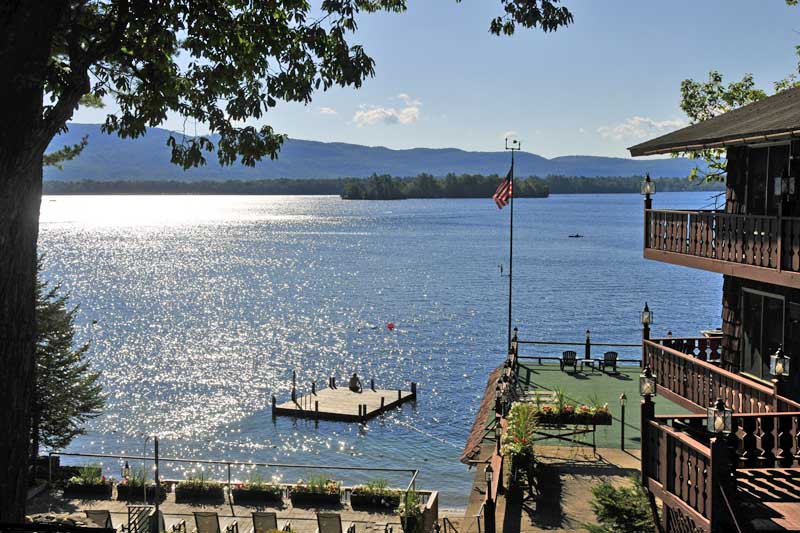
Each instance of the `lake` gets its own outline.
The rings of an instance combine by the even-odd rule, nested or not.
[[[79,309],[80,339],[93,342],[89,354],[108,396],[106,410],[69,449],[74,452],[142,454],[145,434],[159,433],[163,456],[351,466],[419,467],[421,487],[440,490],[444,506],[465,506],[472,475],[458,460],[490,371],[505,359],[508,284],[499,267],[507,273],[509,208],[499,211],[491,199],[372,202],[344,201],[334,197],[133,196],[44,197],[39,241],[47,279],[60,282]],[[596,342],[639,342],[639,314],[646,300],[654,314],[653,334],[697,335],[700,329],[720,326],[722,276],[642,259],[642,198],[637,195],[561,195],[515,201],[514,320],[524,339],[582,340],[587,327]],[[342,382],[352,371],[386,389],[419,382],[419,400],[363,425],[270,417],[270,394],[287,399],[294,369],[303,390],[335,373]],[[699,208],[709,203],[709,192],[658,193],[653,204],[660,208]],[[290,482],[309,475],[305,470],[264,472]],[[121,463],[105,460],[107,472],[119,478]],[[363,474],[334,474],[349,481],[363,481]],[[164,464],[167,476],[187,467]],[[223,473],[207,469],[207,475],[223,478]]]

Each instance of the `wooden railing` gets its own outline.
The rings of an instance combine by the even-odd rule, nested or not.
[[[662,345],[703,361],[717,361],[721,359],[721,346],[722,336],[717,337],[672,337],[657,339],[652,339]]]
[[[667,252],[732,263],[795,273],[800,272],[800,218],[733,214],[714,211],[651,210],[645,211],[645,249]]]
[[[720,397],[735,413],[766,413],[776,411],[791,411],[800,410],[800,404],[783,396],[776,396],[773,388],[740,375],[723,369],[702,359],[664,345],[674,343],[676,339],[652,339],[644,342],[645,364],[650,367],[656,378],[661,395],[674,402],[696,412],[704,411],[710,404]]]
[[[708,445],[702,443],[666,424],[661,420],[650,420],[644,429],[646,442],[643,448],[642,467],[645,484],[650,491],[664,503],[662,523],[666,531],[674,531],[683,529],[676,522],[690,520],[694,527],[706,531],[710,530],[712,517],[714,482],[712,464],[712,452]]]

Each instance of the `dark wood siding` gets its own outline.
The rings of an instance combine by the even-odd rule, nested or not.
[[[723,354],[723,367],[734,372],[739,370],[742,341],[742,312],[741,308],[742,294],[742,289],[748,289],[781,296],[785,298],[784,348],[792,358],[790,386],[790,397],[796,400],[800,400],[800,289],[796,289],[774,285],[724,275],[722,302]]]
[[[727,152],[727,169],[726,192],[726,213],[744,214],[746,191],[746,176],[747,150],[744,146],[735,148],[729,148]]]

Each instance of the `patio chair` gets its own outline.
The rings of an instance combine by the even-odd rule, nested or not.
[[[87,519],[97,525],[98,527],[110,529],[114,529],[113,525],[110,511],[106,510],[85,510],[85,512]]]
[[[559,363],[561,371],[564,371],[566,367],[573,367],[573,372],[577,372],[577,355],[575,351],[568,350],[562,353],[562,357]]]
[[[612,368],[612,373],[617,374],[617,363],[618,353],[614,351],[609,351],[605,352],[602,360],[598,361],[600,371],[604,372],[608,366]]]
[[[273,512],[252,512],[253,529],[253,533],[265,533],[271,530],[291,531],[291,523],[287,521],[283,528],[278,527],[277,513]]]
[[[356,529],[355,523],[350,523],[345,531],[342,527],[341,515],[337,513],[317,513],[317,520],[318,524],[317,533],[355,533]]]
[[[219,518],[216,512],[194,512],[196,527],[193,531],[193,533],[221,533]],[[230,525],[225,528],[226,533],[239,533],[239,530],[237,521],[233,521]]]

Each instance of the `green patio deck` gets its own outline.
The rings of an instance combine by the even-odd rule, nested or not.
[[[637,449],[641,448],[640,437],[640,399],[638,385],[641,369],[637,366],[618,366],[619,374],[608,374],[586,368],[583,372],[574,373],[561,371],[558,364],[537,364],[533,361],[520,364],[519,373],[520,382],[529,390],[552,391],[560,388],[573,404],[589,403],[594,397],[600,403],[607,403],[613,419],[611,426],[597,426],[595,437],[597,448],[620,448],[620,421],[621,409],[619,399],[620,394],[624,392],[627,398],[625,418],[625,446],[629,449]],[[657,395],[653,400],[656,407],[656,415],[679,414],[689,413],[687,410]],[[560,445],[558,440],[551,439],[539,442],[542,445]],[[591,446],[591,436],[586,436],[587,442]],[[562,442],[563,447],[569,445]]]

